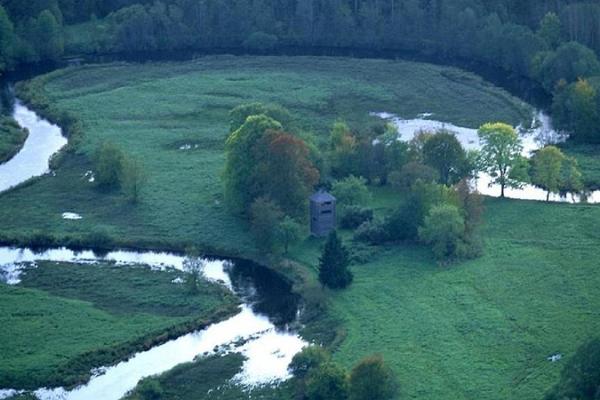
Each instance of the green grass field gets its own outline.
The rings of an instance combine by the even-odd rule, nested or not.
[[[541,399],[557,380],[563,363],[551,363],[545,358],[557,352],[569,357],[578,346],[600,332],[600,272],[597,257],[600,235],[595,223],[600,219],[600,207],[512,201],[488,200],[484,236],[486,244],[485,254],[482,258],[447,268],[437,266],[426,249],[417,247],[383,248],[373,262],[354,267],[355,281],[350,289],[334,295],[334,313],[342,317],[347,336],[336,355],[338,360],[349,366],[362,356],[375,352],[381,352],[398,373],[404,398],[419,399]]]
[[[216,285],[203,282],[200,293],[196,296],[190,295],[184,285],[171,283],[174,278],[183,274],[175,271],[155,271],[141,267],[120,267],[112,265],[80,265],[43,262],[36,268],[28,268],[19,286],[0,285],[0,351],[3,360],[0,369],[0,387],[35,388],[47,385],[70,385],[85,379],[91,368],[112,363],[136,351],[205,324],[215,318],[221,318],[235,311],[236,300],[227,292]]]
[[[323,139],[335,118],[345,118],[358,131],[378,121],[367,114],[371,111],[387,111],[411,118],[422,112],[434,112],[438,119],[472,127],[493,119],[515,123],[529,115],[527,109],[519,100],[467,73],[450,68],[405,62],[316,58],[289,58],[211,57],[193,62],[134,65],[120,64],[75,68],[51,74],[44,89],[60,110],[69,110],[84,123],[84,138],[75,155],[67,154],[54,177],[47,177],[0,196],[0,219],[4,238],[28,238],[40,233],[61,237],[105,233],[119,244],[180,248],[193,242],[204,250],[246,256],[255,255],[254,246],[242,222],[227,212],[222,197],[223,142],[228,130],[228,110],[241,103],[256,101],[281,103],[297,115],[297,125]],[[488,199],[483,232],[486,252],[482,258],[449,267],[439,267],[425,247],[403,245],[362,249],[370,256],[368,263],[354,266],[355,282],[346,291],[331,293],[330,315],[340,319],[346,336],[333,357],[348,367],[367,354],[381,352],[400,378],[402,398],[425,400],[452,399],[540,399],[556,380],[563,362],[551,363],[545,358],[558,351],[568,357],[577,346],[600,330],[600,275],[596,255],[600,240],[600,207]],[[143,162],[149,177],[139,205],[131,205],[118,193],[100,193],[82,175],[91,168],[88,158],[98,144],[107,138]],[[192,379],[208,365],[202,363],[187,365],[160,378],[161,384],[172,399],[198,398],[205,387]],[[290,256],[313,274],[322,241],[308,238],[293,249]],[[381,216],[402,199],[393,190],[374,188],[373,206]],[[42,296],[69,296],[69,290],[47,292],[40,289],[6,288],[10,290],[28,290],[27,302]],[[230,358],[213,367],[230,375],[236,360]],[[62,211],[80,212],[83,220],[67,221],[60,219]],[[73,312],[87,312],[88,303],[78,303]],[[191,150],[178,150],[184,144],[199,145]],[[107,312],[101,301],[92,308]],[[590,154],[590,165],[598,161]],[[349,241],[350,232],[341,233]]]
[[[84,138],[76,156],[68,156],[54,177],[45,178],[35,184],[0,196],[0,217],[4,237],[28,236],[39,231],[60,236],[77,236],[100,230],[115,238],[121,244],[158,246],[176,248],[192,243],[211,252],[246,255],[254,249],[243,222],[228,213],[223,203],[221,174],[224,163],[223,145],[228,132],[228,111],[236,105],[256,101],[281,103],[297,116],[297,125],[323,139],[327,137],[329,128],[337,118],[346,118],[356,130],[364,129],[380,120],[369,116],[370,111],[387,111],[411,118],[424,111],[435,113],[438,118],[462,125],[476,127],[486,121],[499,119],[515,123],[528,116],[528,109],[523,103],[471,74],[451,68],[397,61],[298,57],[241,57],[223,56],[204,58],[194,62],[133,65],[117,64],[74,68],[56,72],[46,78],[45,92],[57,109],[69,111],[83,122]],[[82,176],[91,168],[89,157],[99,143],[108,139],[123,148],[126,153],[141,160],[148,176],[140,204],[133,207],[119,194],[101,194]],[[81,221],[63,221],[60,216],[67,210],[83,215]],[[179,150],[185,143],[199,146],[190,150]]]
[[[0,120],[0,163],[3,163],[13,157],[22,147],[27,137],[27,132],[19,128],[15,121],[11,118],[7,117],[2,117]]]

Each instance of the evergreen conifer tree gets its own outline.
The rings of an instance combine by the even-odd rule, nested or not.
[[[329,235],[321,256],[319,262],[319,279],[322,284],[333,289],[339,289],[344,288],[352,282],[353,276],[348,268],[349,262],[349,256],[348,252],[338,237],[336,232],[334,231]]]

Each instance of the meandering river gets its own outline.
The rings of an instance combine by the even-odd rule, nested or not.
[[[118,400],[134,387],[142,378],[167,371],[179,364],[191,361],[196,357],[210,354],[220,347],[247,356],[242,368],[234,379],[241,384],[249,386],[279,381],[288,378],[287,368],[292,357],[307,344],[294,328],[298,326],[299,300],[291,291],[290,285],[266,268],[244,261],[204,260],[203,274],[206,278],[220,283],[239,296],[243,303],[238,314],[226,320],[136,354],[129,359],[111,366],[98,366],[89,382],[72,390],[61,388],[40,388],[33,393],[39,400]],[[0,279],[9,284],[20,284],[20,275],[40,261],[70,262],[94,265],[99,262],[111,262],[124,265],[138,264],[153,268],[167,268],[182,269],[184,258],[177,254],[153,252],[114,251],[104,255],[97,255],[90,251],[75,252],[64,247],[37,252],[32,249],[0,247]],[[21,126],[29,130],[29,135],[21,151],[13,158],[0,166],[0,193],[32,178],[49,172],[49,159],[67,143],[59,127],[40,118],[17,100],[13,116]],[[418,130],[445,128],[455,132],[463,145],[470,150],[479,146],[476,130],[456,126],[431,119],[431,114],[412,120],[402,119],[390,114],[375,114],[394,123],[402,140],[410,140]],[[537,118],[540,123],[536,129],[523,133],[524,155],[559,138],[545,115],[539,113]],[[545,200],[547,194],[542,190],[529,185],[519,189],[507,190],[507,197],[532,200]],[[490,184],[490,178],[482,174],[477,181],[478,190],[485,195],[499,196],[499,187]],[[563,197],[553,194],[551,201],[576,202],[582,199],[577,195]],[[587,202],[600,203],[600,191],[588,194]],[[19,392],[18,388],[0,390],[0,399]]]
[[[206,279],[222,284],[241,298],[243,303],[238,314],[224,321],[213,324],[205,329],[190,333],[134,355],[129,359],[111,366],[97,366],[96,372],[88,383],[71,390],[60,388],[40,388],[32,393],[40,400],[119,400],[143,378],[165,372],[182,363],[193,361],[195,357],[214,354],[216,348],[225,348],[227,352],[237,352],[243,354],[246,358],[241,371],[232,379],[241,385],[252,386],[278,382],[288,378],[288,366],[293,356],[308,344],[297,334],[300,298],[292,293],[290,284],[284,281],[276,274],[266,268],[247,261],[204,260],[202,272]],[[27,272],[27,268],[36,268],[35,263],[39,261],[51,261],[89,264],[92,269],[97,262],[111,262],[120,265],[142,265],[151,268],[171,268],[183,270],[184,257],[172,253],[116,251],[101,256],[91,251],[76,252],[63,247],[38,252],[28,249],[0,247],[0,279],[14,285],[20,283],[20,275]],[[18,388],[1,390],[0,397],[18,392]]]

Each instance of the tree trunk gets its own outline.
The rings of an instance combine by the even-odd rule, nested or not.
[[[546,201],[549,202],[550,195],[550,191],[547,191]]]
[[[505,197],[505,185],[503,182],[501,185],[501,193],[500,197],[503,198]]]

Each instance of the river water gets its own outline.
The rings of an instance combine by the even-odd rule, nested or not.
[[[33,177],[40,176],[49,172],[49,161],[52,155],[59,151],[61,148],[67,144],[67,139],[63,136],[60,128],[39,117],[17,100],[14,109],[13,117],[20,125],[28,130],[29,134],[20,152],[7,162],[0,165],[0,192],[4,191],[25,181]]]
[[[129,359],[111,366],[98,368],[88,383],[69,391],[62,388],[41,388],[33,392],[39,400],[118,400],[134,387],[142,378],[168,371],[179,364],[192,361],[197,357],[215,353],[215,348],[225,352],[237,352],[243,354],[246,358],[241,370],[233,379],[238,384],[249,387],[259,385],[276,383],[290,377],[287,368],[293,356],[307,345],[294,328],[298,328],[299,298],[291,292],[291,286],[267,268],[245,261],[203,260],[202,272],[205,278],[223,285],[241,298],[243,303],[238,314],[226,320],[211,325],[205,329],[190,333],[134,355]],[[117,251],[98,256],[92,251],[77,252],[64,248],[57,248],[38,252],[28,249],[0,247],[0,280],[18,286],[21,273],[27,273],[27,268],[36,268],[37,261],[50,261],[89,264],[92,269],[97,262],[110,262],[119,265],[141,265],[157,269],[172,268],[183,271],[184,257],[172,253]],[[18,389],[0,391],[0,398],[14,392]]]

